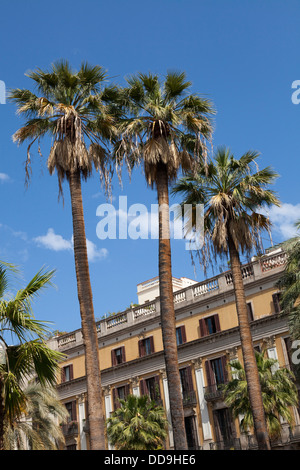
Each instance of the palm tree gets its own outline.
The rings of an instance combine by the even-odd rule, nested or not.
[[[294,382],[295,378],[292,372],[286,368],[280,368],[277,360],[265,357],[265,352],[260,353],[256,352],[256,359],[263,399],[263,403],[269,435],[271,439],[275,439],[280,435],[281,427],[280,417],[291,425],[293,424],[293,419],[290,407],[298,405],[298,395],[297,388]],[[247,386],[246,375],[244,369],[239,361],[233,361],[230,363],[233,379],[224,387],[225,402],[231,409],[235,418],[242,416],[241,425],[245,432],[248,432],[250,428],[253,428],[253,416]]]
[[[107,432],[110,443],[118,450],[157,450],[162,448],[167,435],[167,426],[168,424],[163,407],[159,406],[146,395],[138,397],[133,395],[128,395],[127,400],[119,400],[121,405],[112,415],[107,421]]]
[[[68,412],[66,408],[60,401],[55,388],[42,386],[41,384],[32,382],[23,391],[26,401],[25,408],[21,416],[16,416],[12,422],[8,422],[5,430],[4,441],[4,446],[5,450],[24,450],[28,449],[28,443],[31,450],[58,450],[64,446],[65,441],[60,424],[66,421],[68,416]]]
[[[277,284],[277,287],[280,288],[282,294],[280,302],[282,310],[289,314],[289,323],[292,340],[300,340],[300,309],[298,301],[300,293],[300,282],[299,278],[300,260],[300,237],[298,236],[283,243],[283,246],[287,254],[287,261],[284,272]],[[300,222],[296,222],[296,227],[300,228]]]
[[[262,231],[271,229],[269,219],[260,212],[261,206],[279,205],[279,201],[272,190],[267,189],[268,185],[273,182],[277,175],[269,167],[259,171],[256,166],[258,152],[248,151],[239,159],[235,159],[228,148],[219,148],[216,152],[214,159],[205,167],[200,167],[196,176],[190,175],[181,179],[173,188],[173,195],[179,194],[184,195],[183,204],[192,204],[195,209],[197,204],[204,204],[204,223],[203,246],[198,253],[205,266],[213,253],[215,257],[229,255],[233,281],[245,371],[247,380],[256,436],[260,449],[270,449],[265,419],[259,380],[252,340],[241,268],[240,253],[249,255],[254,247],[260,248],[260,235]],[[191,213],[191,227],[194,223],[194,209]]]
[[[0,450],[3,449],[4,428],[6,423],[12,423],[14,419],[22,413],[26,400],[23,390],[24,385],[30,376],[35,373],[40,383],[45,386],[56,384],[58,365],[58,361],[63,357],[60,353],[50,350],[45,343],[49,330],[45,322],[39,321],[34,318],[31,304],[43,289],[50,285],[54,272],[41,270],[35,275],[25,288],[19,289],[14,298],[6,298],[11,286],[10,275],[16,272],[15,266],[0,262],[0,343],[5,353],[1,361],[0,370]],[[7,344],[9,338],[13,345]]]
[[[113,104],[109,105],[115,93],[114,88],[110,86],[102,87],[107,75],[102,67],[82,64],[78,72],[73,72],[67,62],[62,61],[52,65],[50,71],[35,70],[26,75],[36,83],[38,94],[18,89],[10,91],[10,99],[17,104],[19,114],[23,115],[29,120],[14,135],[14,140],[19,144],[29,140],[26,168],[27,181],[30,176],[30,149],[33,143],[48,135],[54,139],[47,162],[50,174],[57,170],[59,186],[59,193],[62,194],[62,183],[65,178],[69,183],[72,211],[74,251],[78,295],[82,325],[83,340],[85,349],[85,360],[87,387],[88,413],[90,426],[91,450],[105,449],[104,427],[105,429],[102,401],[98,343],[89,270],[82,199],[81,180],[85,180],[91,175],[93,167],[98,172],[108,191],[110,184],[110,173],[107,165],[109,154],[107,144],[114,134]]]
[[[115,147],[115,158],[119,164],[124,158],[130,168],[143,161],[145,176],[149,187],[156,187],[159,209],[159,275],[161,322],[167,376],[168,380],[171,419],[173,428],[175,449],[187,449],[178,365],[177,348],[175,329],[175,318],[173,296],[169,217],[169,185],[181,169],[185,170],[193,168],[196,162],[206,154],[207,140],[211,137],[212,129],[210,118],[213,111],[211,102],[194,94],[188,94],[191,83],[186,80],[185,73],[169,72],[162,84],[157,75],[140,73],[127,79],[128,86],[123,89],[120,94],[126,117],[121,120],[119,128],[121,134],[121,138]]]

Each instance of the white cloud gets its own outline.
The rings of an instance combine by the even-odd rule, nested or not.
[[[2,183],[10,181],[10,177],[8,175],[4,173],[0,173],[0,183]]]
[[[92,261],[100,260],[106,258],[108,254],[108,250],[105,248],[97,248],[97,247],[94,243],[87,239],[87,247],[88,257],[89,261],[94,262]]]
[[[273,231],[277,232],[283,239],[287,239],[296,236],[297,230],[294,224],[300,220],[300,203],[295,205],[288,203],[282,203],[281,207],[272,206],[267,213],[273,225]]]
[[[40,246],[42,246],[48,249],[56,251],[71,250],[73,249],[72,242],[71,240],[67,240],[62,237],[61,235],[55,234],[54,230],[51,228],[49,228],[47,234],[43,236],[41,236],[34,238],[34,241]]]
[[[69,240],[64,238],[60,235],[54,232],[53,228],[49,228],[46,235],[34,238],[34,242],[39,246],[55,251],[73,251],[73,237]],[[104,248],[98,248],[94,243],[87,239],[86,238],[87,245],[88,260],[91,262],[106,258],[108,254],[108,250]]]

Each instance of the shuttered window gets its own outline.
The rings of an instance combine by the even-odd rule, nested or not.
[[[215,359],[206,361],[205,365],[207,381],[209,386],[213,385],[217,385],[226,383],[228,381],[227,362],[226,356],[222,356],[222,357]]]
[[[159,375],[145,379],[140,380],[140,391],[141,395],[148,395],[150,399],[156,401],[161,399],[161,392],[160,390]]]
[[[204,318],[199,320],[200,333],[200,337],[204,337],[218,332],[221,331],[220,326],[219,316],[220,315],[216,314],[209,317]]]
[[[112,350],[111,352],[112,366],[114,366],[126,362],[125,352],[125,348],[123,345],[122,347]]]
[[[67,366],[66,366],[61,369],[61,383],[67,382],[71,380],[73,380],[73,365],[71,364]]]
[[[180,376],[182,391],[183,393],[193,391],[194,389],[192,377],[191,366],[190,366],[180,369]]]
[[[115,387],[113,390],[113,400],[114,410],[118,409],[121,405],[119,400],[126,400],[126,399],[130,392],[129,384],[126,384],[119,387]]]
[[[272,295],[274,309],[275,313],[280,313],[281,309],[280,302],[281,297],[281,293],[276,293]]]
[[[176,335],[177,345],[180,345],[186,342],[186,336],[185,327],[184,325],[177,328],[176,329]]]
[[[138,344],[139,350],[139,356],[141,357],[146,356],[150,354],[154,353],[154,341],[152,335],[151,337],[140,340]]]

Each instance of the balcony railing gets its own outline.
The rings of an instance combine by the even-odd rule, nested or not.
[[[183,392],[183,405],[184,407],[195,406],[197,405],[197,401],[196,392],[193,390],[189,391],[187,391]]]
[[[239,438],[231,438],[231,439],[220,441],[210,443],[210,450],[241,450],[241,443]]]
[[[275,268],[277,268],[283,266],[286,262],[287,258],[287,254],[285,252],[281,252],[276,254],[266,257],[261,260],[261,266],[262,272],[266,272]]]
[[[71,422],[63,424],[62,425],[62,431],[64,436],[66,437],[70,437],[77,436],[78,434],[78,422],[76,421],[71,421]]]
[[[253,266],[254,265],[248,265],[243,267],[242,268],[242,276],[243,280],[245,280],[252,277],[254,275]],[[225,273],[225,277],[227,285],[231,285],[233,283],[233,279],[232,274],[230,271],[229,273]]]
[[[209,386],[204,387],[204,397],[206,401],[211,401],[215,400],[222,399],[224,395],[224,388],[226,384],[227,383],[223,383],[221,384],[213,384]]]

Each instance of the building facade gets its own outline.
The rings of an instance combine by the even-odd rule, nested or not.
[[[230,378],[229,365],[231,360],[238,359],[242,362],[242,355],[231,271],[227,271],[203,282],[185,280],[185,287],[179,289],[175,279],[174,298],[179,365],[187,437],[189,449],[237,449],[256,448],[255,437],[242,434],[238,420],[234,420],[224,402],[221,388]],[[153,297],[147,292],[147,302],[97,322],[104,411],[107,418],[119,405],[118,399],[124,398],[130,393],[135,395],[146,394],[164,406],[169,423],[169,429],[166,449],[173,449],[173,440],[160,319],[160,306],[159,297]],[[276,283],[283,271],[286,259],[285,253],[279,249],[242,267],[254,347],[258,350],[265,350],[269,357],[277,359],[280,366],[293,367],[291,344],[286,316],[280,310],[280,293],[276,287]],[[57,386],[60,398],[65,403],[70,415],[70,422],[64,426],[67,449],[89,450],[89,429],[86,408],[86,386],[83,344],[81,330],[52,338],[49,342],[49,346],[64,353],[67,357],[61,364],[61,374]],[[292,409],[295,425],[291,430],[283,421],[282,426],[282,438],[277,445],[297,445],[300,427],[299,408]],[[157,294],[157,278],[139,285],[138,292],[143,291],[143,285]]]

